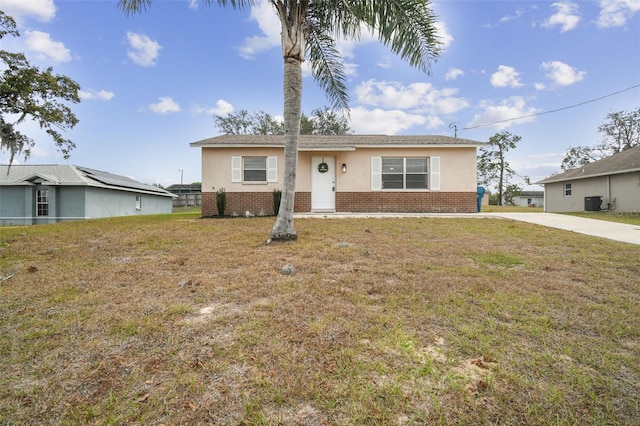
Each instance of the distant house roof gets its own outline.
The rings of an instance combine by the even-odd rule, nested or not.
[[[411,147],[440,146],[455,147],[474,147],[486,145],[486,143],[471,140],[438,135],[394,136],[382,135],[300,135],[298,145],[299,151],[353,151],[358,148]],[[284,135],[221,135],[191,143],[191,147],[211,148],[238,147],[252,148],[257,147],[284,147]]]
[[[196,193],[202,192],[201,191],[202,184],[174,184],[165,188],[166,190],[175,194]]]
[[[543,197],[544,195],[544,191],[522,191],[520,195],[522,197]]]
[[[536,183],[542,184],[567,181],[587,178],[640,171],[640,145],[637,146],[575,169],[556,175],[550,177]]]
[[[129,191],[173,197],[174,195],[163,189],[150,185],[142,183],[127,177],[84,167],[71,165],[14,165],[10,166],[0,165],[0,186],[32,185],[36,182],[59,186],[86,186]]]

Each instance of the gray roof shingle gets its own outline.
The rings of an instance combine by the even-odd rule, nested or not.
[[[538,184],[542,184],[587,178],[592,177],[634,172],[640,170],[640,145],[639,145],[594,162],[539,181]]]

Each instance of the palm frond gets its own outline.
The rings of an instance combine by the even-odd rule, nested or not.
[[[329,35],[315,22],[307,19],[307,56],[315,80],[324,90],[331,104],[334,109],[348,109],[349,98],[347,88],[345,82],[346,76],[341,56],[336,47],[335,40]]]
[[[435,25],[436,17],[431,8],[429,0],[397,0],[393,1],[376,2],[379,6],[374,11],[374,27],[381,42],[390,47],[393,52],[400,55],[402,59],[407,61],[413,66],[425,72],[429,72],[431,63],[437,60],[441,52],[441,45]]]
[[[118,0],[118,7],[125,12],[125,14],[129,16],[135,14],[145,12],[152,4],[154,0]],[[217,0],[218,4],[223,7],[230,5],[232,8],[241,10],[247,7],[253,6],[256,2],[256,0]],[[203,3],[210,5],[215,2],[213,0],[202,0]]]
[[[425,72],[429,73],[431,63],[437,61],[441,51],[441,43],[437,34],[436,19],[429,0],[316,0],[312,5],[317,18],[322,20],[322,27],[333,29],[334,36],[350,39],[358,39],[363,26],[370,28],[377,36],[379,40],[411,65]]]
[[[118,0],[118,8],[124,11],[127,16],[129,16],[137,13],[141,13],[147,10],[147,8],[151,6],[153,0]]]

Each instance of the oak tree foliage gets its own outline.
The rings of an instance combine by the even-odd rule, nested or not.
[[[25,160],[30,156],[31,150],[35,145],[35,141],[15,128],[26,119],[32,119],[52,138],[56,146],[66,159],[75,145],[72,141],[63,137],[61,132],[73,128],[79,121],[67,104],[81,102],[78,93],[80,85],[67,76],[53,74],[52,67],[42,70],[32,65],[23,54],[0,50],[0,112],[0,152],[5,150],[9,152],[9,164],[13,163],[16,155],[24,155]],[[0,40],[8,35],[18,37],[15,20],[0,10]]]
[[[629,111],[622,111],[612,112],[607,115],[605,120],[598,128],[598,132],[602,137],[601,142],[595,145],[589,145],[570,147],[565,156],[562,162],[561,167],[563,171],[571,170],[620,152],[633,147],[640,145],[640,108]]]
[[[238,135],[284,135],[284,122],[263,111],[251,113],[244,109],[235,112],[231,112],[224,115],[215,114],[213,117],[216,125],[221,132],[225,134]],[[312,110],[311,117],[301,114],[300,134],[333,135],[344,135],[352,133],[348,120],[345,116],[334,111],[327,107],[321,109],[316,109]]]

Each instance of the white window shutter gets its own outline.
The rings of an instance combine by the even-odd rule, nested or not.
[[[267,157],[267,182],[277,182],[277,157],[273,156],[274,157]]]
[[[440,190],[440,157],[430,157],[430,188],[428,189],[435,190]]]
[[[381,157],[371,157],[371,191],[380,191],[382,188],[382,161]]]
[[[232,156],[231,159],[231,181],[235,183],[238,182],[242,182],[242,157],[238,156]]]

